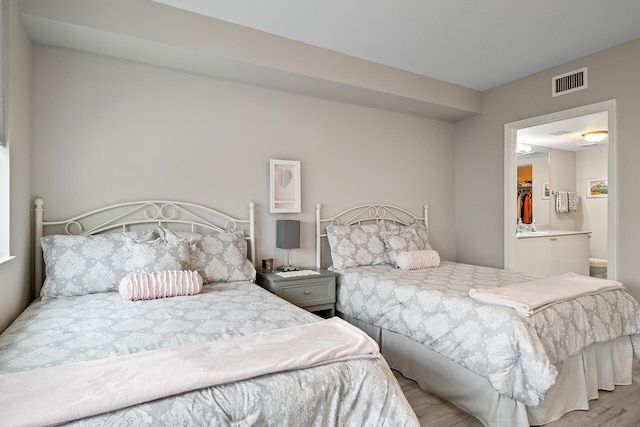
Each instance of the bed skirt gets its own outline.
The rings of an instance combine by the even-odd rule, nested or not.
[[[631,385],[633,354],[630,338],[626,336],[607,343],[595,343],[556,366],[559,373],[555,384],[549,391],[545,399],[536,409],[497,393],[487,380],[405,336],[385,330],[340,313],[341,317],[364,331],[377,341],[385,358],[392,369],[396,369],[406,377],[415,380],[423,389],[447,400],[477,418],[486,426],[496,427],[542,425],[556,420],[568,412],[575,410],[589,410],[589,400],[598,398],[598,390],[613,390],[616,385]]]

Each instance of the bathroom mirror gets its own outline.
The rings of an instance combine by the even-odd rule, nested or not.
[[[549,224],[549,202],[550,198],[549,169],[549,149],[545,147],[528,144],[519,144],[516,154],[518,171],[517,176],[517,218],[514,220],[522,219],[525,224],[530,224],[534,217],[538,226],[545,226]]]

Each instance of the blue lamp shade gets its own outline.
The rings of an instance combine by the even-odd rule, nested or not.
[[[276,247],[282,249],[293,249],[300,248],[300,221],[296,220],[276,220]]]

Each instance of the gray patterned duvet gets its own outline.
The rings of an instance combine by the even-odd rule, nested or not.
[[[123,301],[117,292],[68,297],[35,302],[0,336],[0,382],[2,374],[128,354],[149,350],[221,340],[236,336],[317,321],[316,316],[281,300],[258,286],[247,282],[206,285],[200,295],[134,302]],[[408,425],[417,425],[417,420],[383,358],[335,363],[309,369],[273,374],[187,393],[77,421],[71,424],[82,426],[124,426],[278,425]]]
[[[469,297],[470,288],[483,289],[534,280],[541,276],[498,269],[447,262],[442,262],[440,267],[406,271],[387,265],[359,267],[338,270],[337,308],[339,312],[378,327],[404,335],[487,379],[498,393],[536,407],[556,380],[557,371],[554,365],[577,353],[594,342],[606,342],[621,336],[631,335],[635,358],[640,358],[640,305],[624,291],[611,291],[556,304],[528,318],[520,315],[513,309],[479,302]]]

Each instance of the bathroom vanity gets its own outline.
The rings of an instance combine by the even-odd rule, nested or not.
[[[559,275],[569,272],[589,276],[589,231],[570,231],[544,230],[542,231],[517,233],[516,249],[515,270],[520,271],[548,275]]]

